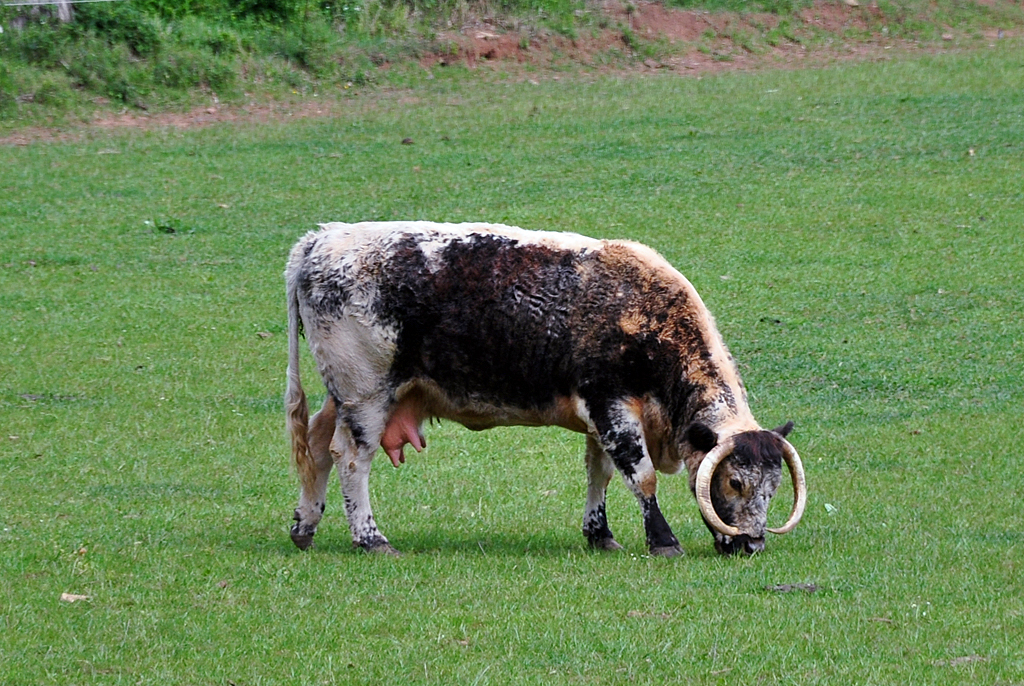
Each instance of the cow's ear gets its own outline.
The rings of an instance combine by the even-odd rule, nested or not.
[[[685,429],[684,438],[698,451],[707,453],[713,449],[718,442],[717,435],[711,428],[704,424],[699,422],[694,422]]]
[[[786,437],[790,433],[794,427],[794,421],[789,421],[784,425],[774,429],[774,432],[782,436],[782,437]]]

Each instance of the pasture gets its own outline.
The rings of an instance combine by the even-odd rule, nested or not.
[[[564,76],[539,82],[441,71],[402,90],[347,99],[330,118],[197,129],[89,133],[77,141],[0,148],[0,684],[648,684],[681,683],[903,684],[1024,684],[1024,468],[1021,461],[1024,347],[1024,54],[1019,43],[980,52],[791,71],[685,79]],[[582,437],[559,430],[506,429],[474,434],[448,423],[427,428],[429,449],[396,471],[380,456],[370,482],[377,522],[404,557],[378,558],[352,550],[336,483],[313,550],[300,554],[287,537],[299,486],[289,464],[282,409],[286,350],[283,267],[290,245],[318,221],[392,218],[487,221],[640,240],[660,250],[701,292],[741,368],[755,415],[767,427],[792,419],[809,486],[808,510],[800,526],[752,558],[718,558],[683,476],[661,478],[658,498],[687,555],[671,560],[647,558],[638,507],[617,477],[609,488],[609,522],[626,551],[614,555],[589,552],[579,529],[585,490]],[[777,526],[791,502],[784,490],[771,509]],[[321,392],[307,353],[306,391]]]

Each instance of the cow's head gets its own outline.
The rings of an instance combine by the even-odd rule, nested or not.
[[[788,533],[798,524],[806,504],[806,488],[801,461],[795,449],[785,438],[794,425],[790,422],[772,431],[749,431],[728,436],[721,440],[710,428],[702,424],[691,425],[686,432],[687,439],[693,447],[706,454],[699,467],[695,482],[695,493],[704,521],[715,537],[715,548],[719,553],[727,555],[739,552],[752,554],[763,550],[765,531],[777,534]],[[775,494],[781,479],[783,459],[787,465],[792,477],[795,500],[793,509],[787,522],[780,528],[767,528],[767,513],[769,502]]]

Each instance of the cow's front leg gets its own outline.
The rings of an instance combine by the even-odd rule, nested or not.
[[[640,411],[630,403],[622,401],[609,404],[603,411],[593,412],[591,417],[601,445],[623,477],[626,484],[637,498],[641,508],[649,551],[653,555],[670,557],[682,554],[682,549],[658,506],[656,495],[656,473],[643,436]]]
[[[312,545],[315,532],[324,512],[326,495],[330,473],[333,463],[330,447],[336,424],[336,408],[333,400],[329,395],[321,409],[312,418],[308,435],[309,451],[312,458],[312,469],[299,469],[299,475],[301,484],[299,502],[293,517],[295,523],[291,528],[290,534],[295,545],[303,551]]]
[[[587,497],[583,522],[583,532],[590,546],[595,549],[613,551],[622,549],[621,545],[615,541],[607,522],[606,507],[606,490],[614,471],[614,464],[595,438],[588,435],[586,441],[586,464],[588,479]]]
[[[384,428],[383,421],[375,421],[372,417],[365,420],[357,418],[355,412],[342,408],[330,449],[339,473],[347,517],[354,545],[370,552],[398,555],[398,552],[378,529],[372,513],[369,497],[369,477],[372,461],[379,445],[379,440]]]

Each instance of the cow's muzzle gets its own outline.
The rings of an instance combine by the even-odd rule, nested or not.
[[[762,552],[765,546],[765,539],[762,537],[756,538],[744,535],[733,537],[728,537],[716,536],[715,544],[715,548],[717,552],[723,555],[732,555],[738,553],[749,555]]]

